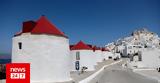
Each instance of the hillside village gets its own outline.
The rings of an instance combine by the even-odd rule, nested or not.
[[[23,22],[23,26],[21,31],[15,34],[12,40],[13,41],[12,50],[12,62],[15,63],[19,62],[24,62],[31,63],[31,82],[62,82],[74,80],[71,77],[70,72],[79,72],[83,70],[84,71],[88,72],[93,71],[97,71],[96,66],[101,64],[105,65],[104,63],[111,60],[114,61],[120,61],[118,60],[122,58],[126,58],[130,59],[126,62],[127,63],[121,64],[128,68],[135,69],[141,68],[145,68],[156,69],[160,67],[160,38],[156,33],[152,32],[149,31],[145,28],[132,32],[130,36],[118,39],[117,41],[108,44],[103,47],[99,47],[95,45],[85,43],[83,40],[81,40],[75,44],[71,45],[69,45],[69,38],[62,32],[44,16],[42,16],[36,21],[32,21],[34,20]],[[40,76],[44,76],[43,78]],[[46,72],[43,71],[48,71]]]
[[[143,29],[136,30],[133,32],[132,32],[130,36],[119,39],[116,41],[105,46],[108,48],[112,50],[117,53],[120,53],[122,57],[129,57],[132,64],[128,63],[131,65],[135,67],[149,67],[153,68],[152,67],[156,68],[159,67],[160,61],[159,62],[160,56],[160,38],[156,33],[148,31],[146,28],[141,28]]]
[[[127,56],[127,54],[128,53],[124,52],[125,47],[130,46],[134,46],[138,48],[138,46],[142,47],[143,48],[156,48],[160,49],[160,39],[156,33],[148,31],[146,28],[141,28],[143,29],[136,30],[133,32],[132,32],[130,36],[118,39],[118,40],[112,43],[110,43],[107,45],[105,46],[107,47],[113,50],[113,49],[117,52],[119,52],[123,54],[123,56]]]

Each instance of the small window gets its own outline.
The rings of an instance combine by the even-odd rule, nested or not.
[[[22,49],[22,42],[19,42],[18,45],[19,49]]]
[[[76,60],[80,60],[80,52],[76,52]]]

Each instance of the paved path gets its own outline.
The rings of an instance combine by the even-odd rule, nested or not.
[[[136,71],[133,72],[140,74],[149,78],[151,78],[159,81],[159,83],[160,83],[160,72],[159,72],[156,70],[140,70]]]
[[[158,83],[158,81],[151,79],[145,77],[136,73],[135,73],[128,69],[125,69],[121,67],[121,63],[111,66],[110,67],[105,69],[100,78],[101,79],[97,80],[99,81],[94,83]]]
[[[107,60],[103,62],[98,62],[98,65],[95,66],[95,69],[97,70],[93,71],[87,71],[82,74],[77,74],[79,73],[75,71],[74,73],[72,70],[71,75],[71,76],[74,82],[77,83],[81,80],[85,79],[86,78],[91,75],[97,71],[105,65],[108,65],[114,62],[113,60]]]
[[[157,83],[157,81],[156,80],[152,80],[142,76],[129,71],[117,70],[110,70],[112,71],[108,71],[104,72],[104,73],[101,78],[99,82],[97,83]]]

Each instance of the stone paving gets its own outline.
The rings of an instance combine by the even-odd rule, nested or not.
[[[141,70],[139,71],[133,71],[135,72],[149,78],[155,79],[159,81],[159,83],[160,83],[160,72],[159,72],[156,70]]]
[[[97,71],[105,65],[106,65],[110,64],[114,62],[113,60],[105,60],[107,61],[100,62],[99,61],[95,67],[95,71],[87,71],[82,74],[79,74],[80,72],[73,71],[75,72],[72,71],[71,73],[71,76],[74,82],[77,83],[82,80],[86,78],[87,77],[88,77]]]
[[[132,71],[132,69],[130,69],[122,67],[122,63],[123,64],[125,63],[124,59],[123,61],[117,64],[110,66],[103,71],[100,76],[99,79],[96,80],[92,79],[94,80],[88,83],[158,83],[158,81],[151,78],[146,78],[148,77],[143,76]],[[98,78],[97,76],[96,78]]]

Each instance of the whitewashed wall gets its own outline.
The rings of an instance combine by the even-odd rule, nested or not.
[[[108,58],[110,55],[113,59],[114,54],[111,52],[107,52]]]
[[[71,50],[70,50],[71,62],[71,71],[75,71],[75,65],[76,57],[76,53]]]
[[[69,56],[69,41],[67,38],[50,35],[32,35],[28,33],[29,34],[22,34],[21,36],[13,37],[12,57],[12,62],[18,62],[22,63],[24,62],[31,63],[31,82],[58,82],[71,80],[70,76],[71,64],[71,56]],[[18,42],[22,42],[22,49],[20,50],[18,46]]]
[[[134,47],[134,45],[129,45],[125,46],[125,49],[123,50],[124,56],[128,56],[128,54],[132,54],[137,53],[137,52],[142,50],[142,48],[138,48]],[[131,49],[127,48],[130,47],[131,47]],[[137,45],[135,45],[135,46],[136,46]]]
[[[96,62],[102,62],[103,60],[103,55],[101,50],[95,50],[94,52],[96,59],[97,60],[94,62],[98,63]]]
[[[108,60],[109,55],[108,52],[109,51],[102,51],[102,53],[103,59]]]
[[[73,64],[72,62],[73,66],[72,67],[74,68],[72,68],[74,72],[75,68],[76,56],[76,52],[79,51],[80,53],[80,61],[79,59],[80,64],[80,68],[82,68],[84,66],[88,67],[87,71],[91,71],[95,70],[94,65],[95,67],[95,59],[96,61],[95,54],[94,55],[93,50],[72,50],[71,52],[72,60]]]
[[[156,49],[146,49],[142,51],[142,63],[143,63],[145,67],[155,68],[160,67],[160,50]]]
[[[117,58],[115,57],[121,58],[121,57],[120,53],[114,53],[114,57]]]

